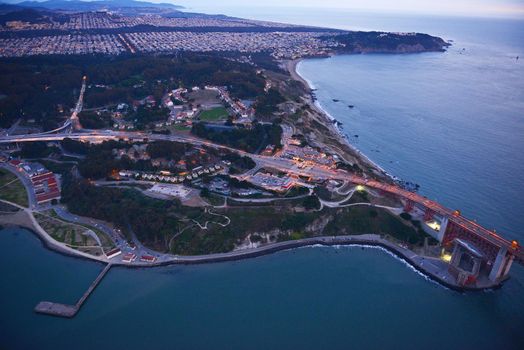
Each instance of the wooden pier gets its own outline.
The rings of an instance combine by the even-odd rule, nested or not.
[[[75,305],[70,305],[45,301],[38,303],[34,310],[35,312],[54,316],[70,318],[74,317],[77,314],[81,307],[90,295],[99,284],[104,277],[112,266],[112,264],[107,264],[97,277],[78,301]]]

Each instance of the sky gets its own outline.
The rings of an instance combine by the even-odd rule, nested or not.
[[[489,17],[513,17],[524,18],[524,0],[269,0],[257,1],[243,0],[149,0],[156,2],[170,2],[179,4],[196,10],[203,9],[218,10],[222,7],[240,6],[243,7],[262,7],[266,6],[277,7],[310,7],[339,8],[370,11],[430,14],[447,15],[463,15]]]
[[[494,17],[508,17],[524,19],[524,0],[143,0],[141,1],[171,3],[181,5],[194,11],[220,13],[225,13],[220,9],[235,7],[252,8],[277,7],[300,8],[298,7],[335,8],[373,12],[382,12],[410,14],[465,16]],[[16,3],[26,0],[0,0],[0,2]],[[44,0],[32,0],[36,1],[46,1]]]

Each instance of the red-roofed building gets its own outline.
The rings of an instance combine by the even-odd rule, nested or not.
[[[40,174],[31,177],[31,181],[35,192],[35,196],[38,204],[41,204],[52,200],[61,198],[60,189],[57,180],[55,176],[52,172],[47,171],[47,172]]]
[[[140,261],[144,262],[153,263],[156,261],[156,257],[149,255],[142,255],[140,259]]]

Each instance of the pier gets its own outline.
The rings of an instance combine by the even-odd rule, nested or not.
[[[112,264],[107,264],[97,277],[92,283],[76,304],[72,305],[51,302],[47,301],[43,301],[37,304],[34,311],[38,313],[61,317],[71,318],[75,316],[90,295],[100,283],[112,266]]]

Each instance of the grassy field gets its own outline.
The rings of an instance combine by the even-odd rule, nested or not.
[[[199,119],[203,121],[212,121],[223,120],[227,119],[228,115],[226,108],[222,107],[218,107],[208,110],[204,111],[199,114]]]
[[[204,200],[214,206],[220,206],[224,204],[225,203],[225,199],[222,197],[218,195],[214,194],[210,194],[210,195],[204,198]]]
[[[3,169],[0,169],[0,187],[1,187],[16,179],[18,178],[15,175],[8,171]]]
[[[191,130],[191,127],[185,126],[179,124],[175,124],[168,129],[171,131],[187,131]]]
[[[0,199],[6,200],[17,204],[26,207],[28,206],[28,200],[27,193],[24,186],[18,178],[13,174],[4,169],[0,169]]]

